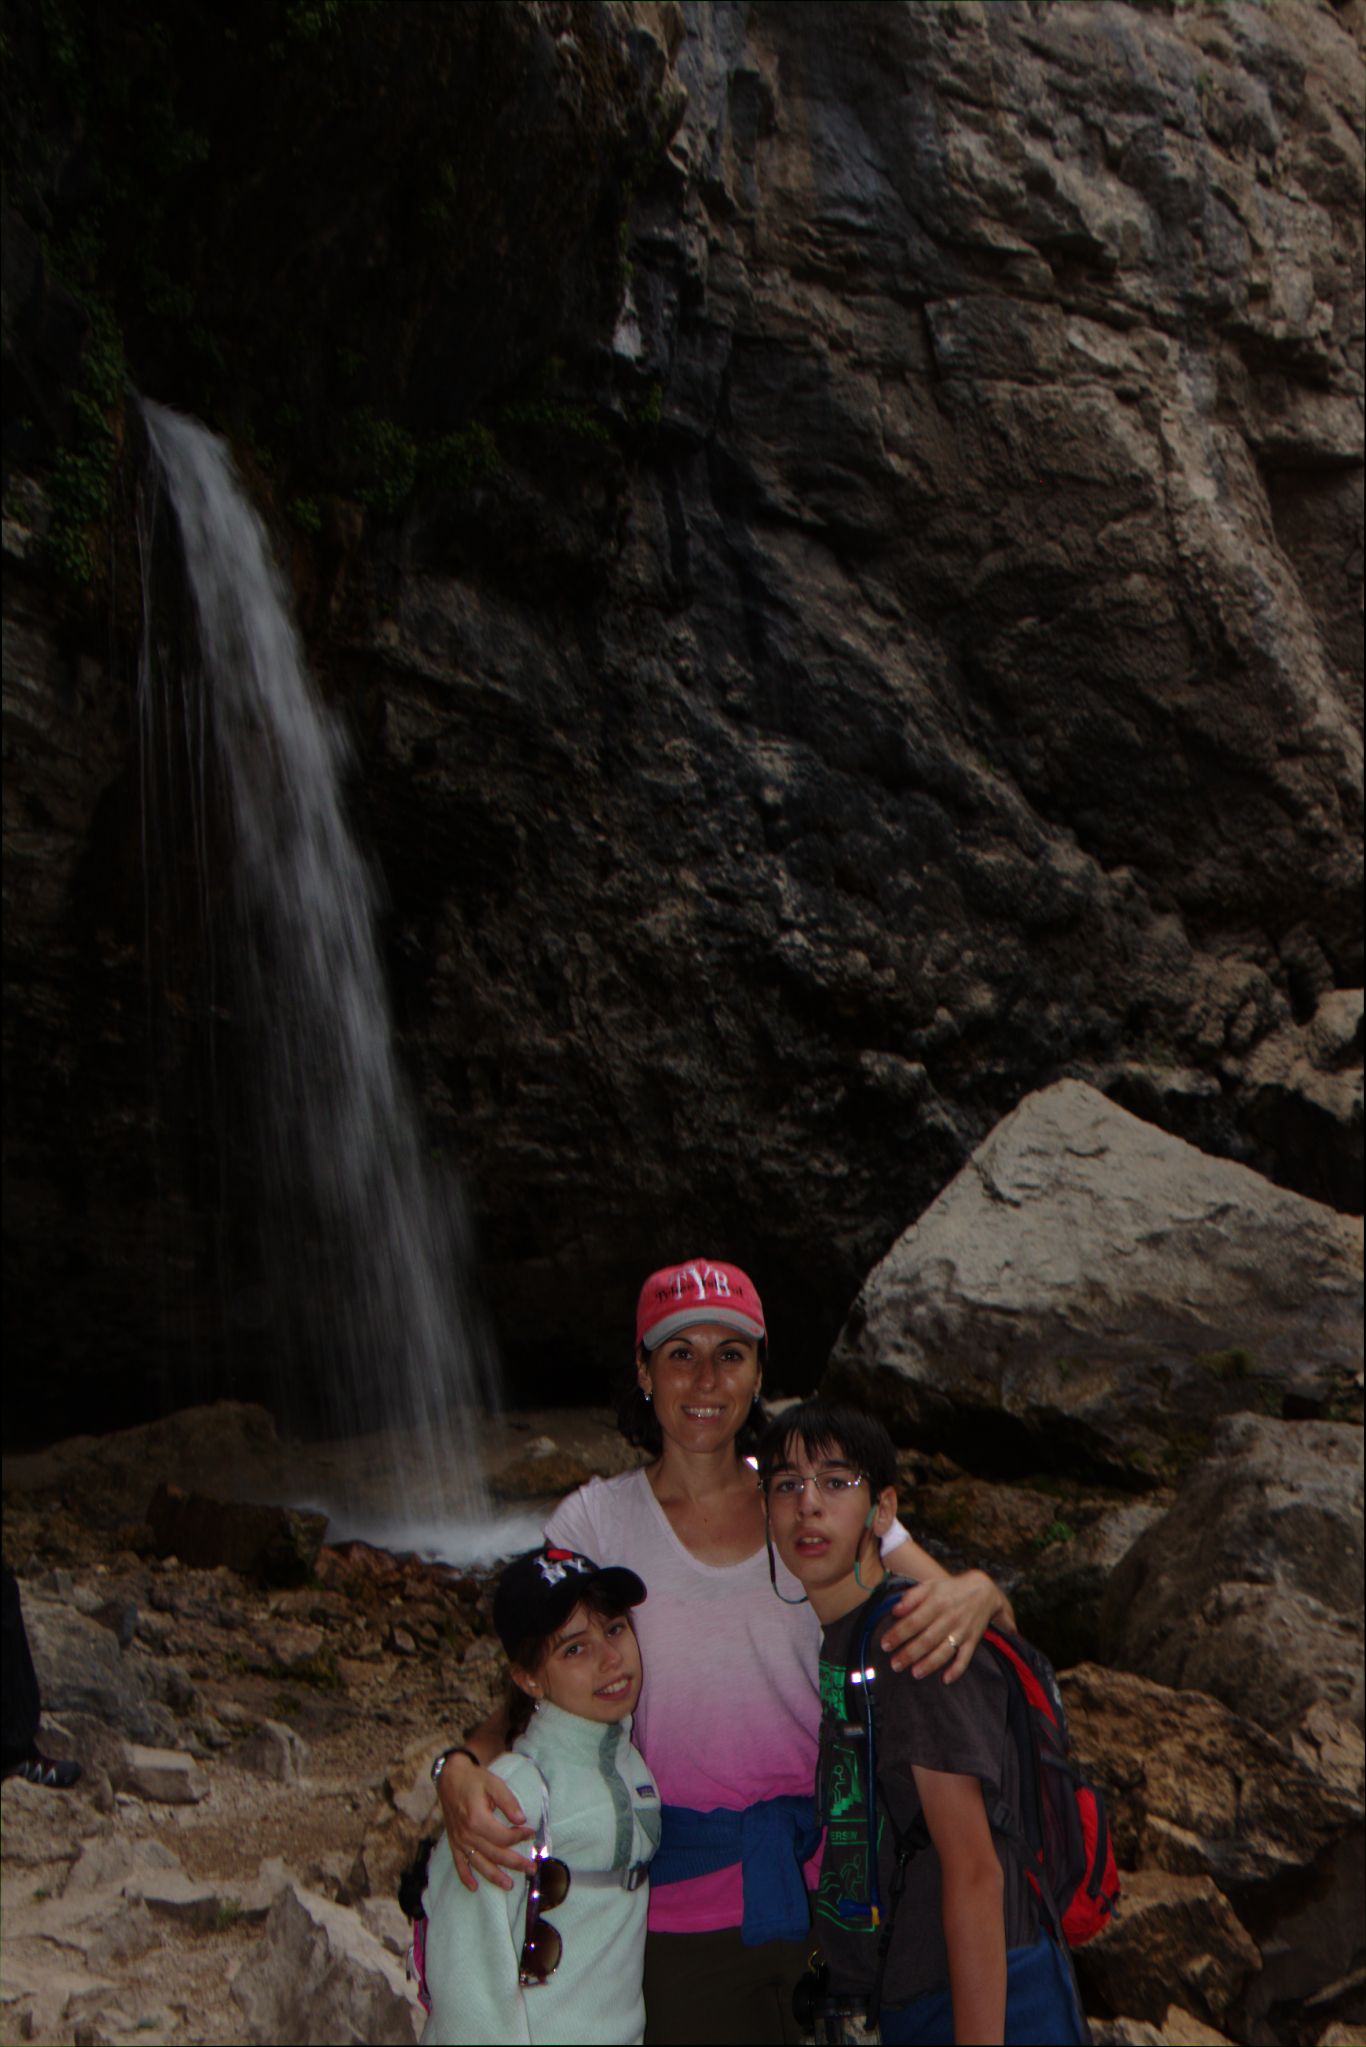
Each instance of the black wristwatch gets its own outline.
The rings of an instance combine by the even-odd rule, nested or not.
[[[441,1752],[433,1762],[430,1773],[433,1783],[437,1783],[449,1758],[458,1755],[466,1757],[475,1763],[481,1770],[484,1766],[478,1755],[469,1747],[462,1745],[454,1745]]]

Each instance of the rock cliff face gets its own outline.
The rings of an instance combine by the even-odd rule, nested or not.
[[[528,39],[503,79],[498,171],[541,202],[469,212],[480,261],[413,298],[392,401],[416,452],[378,487],[317,454],[319,397],[262,491],[311,506],[291,552],[321,684],[350,719],[363,759],[355,809],[386,879],[395,997],[436,1148],[468,1175],[495,1316],[517,1377],[571,1379],[621,1353],[635,1278],[663,1255],[702,1249],[751,1261],[772,1300],[778,1378],[812,1380],[862,1275],[1024,1091],[1071,1074],[1149,1119],[1337,1207],[1359,1206],[1362,959],[1358,933],[1362,353],[1360,4],[805,6],[503,8]],[[55,1395],[106,1357],[126,1372],[160,1344],[157,1269],[128,654],[108,670],[106,614],[64,611],[34,549],[43,502],[21,477],[7,534],[27,560],[11,597],[7,1047],[16,1073],[17,1334]],[[210,1186],[247,1172],[207,1116],[158,1172],[185,1275],[178,1345],[249,1293],[250,1254],[215,1233]],[[235,387],[231,295],[218,292],[228,365],[153,392],[250,426],[263,296],[254,295]],[[357,301],[352,342],[378,404],[392,331]],[[124,314],[134,376],[171,368],[156,322]],[[576,132],[594,203],[548,205],[545,185],[574,187]],[[281,209],[300,263],[319,225]],[[208,999],[193,961],[176,984],[191,1013]],[[243,226],[228,186],[216,192],[229,244]],[[328,319],[347,263],[329,239]],[[218,989],[219,1038],[233,1038],[231,987]],[[538,271],[555,320],[532,319]]]

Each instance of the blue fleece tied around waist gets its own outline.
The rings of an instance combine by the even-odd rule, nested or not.
[[[662,1841],[650,1866],[650,1884],[657,1886],[703,1876],[739,1863],[742,1869],[743,1897],[742,1942],[754,1946],[773,1940],[801,1940],[809,1933],[810,1921],[803,1867],[819,1845],[820,1831],[812,1798],[792,1795],[761,1801],[743,1809],[702,1811],[670,1805],[661,1807]]]

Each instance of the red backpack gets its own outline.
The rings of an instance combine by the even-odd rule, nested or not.
[[[1119,1898],[1120,1882],[1103,1800],[1072,1760],[1064,1704],[1054,1669],[1040,1651],[1014,1633],[990,1627],[981,1638],[1008,1678],[1008,1725],[1019,1755],[1022,1811],[1018,1828],[1008,1814],[991,1813],[992,1824],[1014,1841],[1025,1862],[1026,1873],[1055,1932],[1072,1948],[1083,1945],[1105,1928]]]
[[[1000,1800],[987,1809],[992,1828],[1015,1847],[1048,1925],[1067,1949],[1085,1944],[1106,1926],[1119,1897],[1120,1882],[1103,1801],[1098,1791],[1085,1780],[1071,1755],[1065,1709],[1055,1671],[1040,1651],[1013,1632],[992,1626],[982,1635],[981,1646],[992,1654],[1007,1678],[1007,1726],[1019,1756],[1020,1808],[1018,1816]],[[862,1633],[858,1666],[865,1667],[872,1633],[911,1581],[895,1580],[895,1586],[869,1615]],[[899,1863],[930,1843],[922,1816],[904,1837],[897,1835]]]

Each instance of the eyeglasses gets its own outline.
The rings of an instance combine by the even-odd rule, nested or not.
[[[761,1483],[768,1498],[795,1501],[803,1497],[807,1484],[812,1485],[816,1493],[834,1499],[844,1496],[865,1482],[865,1475],[846,1472],[827,1472],[820,1474],[799,1475],[788,1473],[778,1474]]]
[[[527,1905],[524,1938],[519,1965],[519,1982],[522,1987],[543,1986],[557,1969],[562,1958],[563,1942],[557,1929],[541,1916],[542,1910],[553,1910],[564,1902],[570,1888],[571,1874],[564,1862],[550,1854],[543,1832],[539,1832],[532,1853],[535,1867],[528,1879]]]

